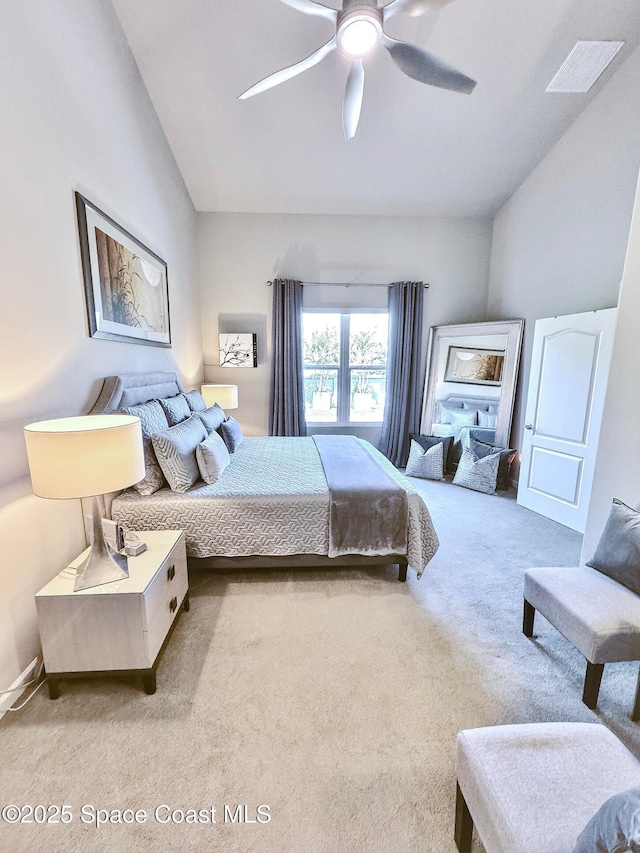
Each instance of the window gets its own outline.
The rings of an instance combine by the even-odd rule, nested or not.
[[[305,387],[305,415],[308,423],[345,425],[357,423],[381,423],[384,412],[388,339],[388,316],[387,312],[365,313],[350,313],[303,311],[303,340]]]

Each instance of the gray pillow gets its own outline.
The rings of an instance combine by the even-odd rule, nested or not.
[[[216,402],[213,406],[202,411],[196,413],[209,433],[218,429],[226,418],[225,412]]]
[[[615,795],[607,800],[589,822],[578,838],[573,853],[640,853],[640,788],[635,788]]]
[[[489,494],[495,494],[498,469],[500,458],[499,452],[479,458],[472,450],[464,449],[461,456],[459,464],[452,482],[463,487]]]
[[[165,479],[155,454],[151,439],[152,435],[168,428],[167,419],[161,407],[157,401],[150,401],[143,404],[122,408],[122,412],[140,418],[142,431],[145,468],[145,477],[133,487],[142,495],[148,496],[160,489],[165,483]]]
[[[211,484],[216,482],[222,472],[230,464],[230,455],[225,443],[218,433],[214,431],[210,435],[206,440],[199,444],[196,450],[196,458],[201,477],[206,483]]]
[[[452,449],[453,436],[437,437],[439,436],[427,436],[416,434],[410,434],[410,438],[418,443],[423,449],[427,450],[439,442],[443,444],[444,469],[446,472],[449,468],[451,447]]]
[[[166,416],[169,426],[173,426],[186,420],[191,416],[191,410],[184,395],[179,394],[175,396],[158,400]]]
[[[207,438],[206,430],[198,417],[194,414],[184,421],[152,436],[153,445],[160,466],[172,490],[179,492],[186,492],[199,478],[200,474],[195,452],[198,445]]]
[[[207,408],[206,404],[201,394],[198,390],[192,390],[183,394],[191,411],[196,412],[202,411]]]
[[[428,449],[424,449],[417,441],[411,439],[410,452],[405,472],[407,476],[435,480],[442,480],[444,471],[444,446],[442,442],[438,442]]]
[[[500,456],[496,486],[496,490],[508,490],[509,486],[509,476],[511,465],[517,453],[517,449],[501,448],[497,447],[487,442],[472,438],[470,442],[470,448],[479,459],[492,453],[499,452]]]
[[[640,595],[640,512],[629,507],[618,499],[614,499],[609,516],[593,557],[586,565],[603,573]]]
[[[219,433],[222,437],[230,453],[234,453],[241,443],[243,439],[243,434],[240,425],[234,418],[230,416],[221,424],[218,430]]]

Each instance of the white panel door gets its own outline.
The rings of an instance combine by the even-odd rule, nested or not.
[[[535,327],[530,377],[522,444],[522,458],[518,489],[517,503],[584,534],[612,350],[617,310],[613,308],[594,312],[537,320]]]

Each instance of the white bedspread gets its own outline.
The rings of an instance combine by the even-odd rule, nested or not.
[[[132,488],[112,502],[112,518],[135,530],[185,529],[188,554],[193,557],[280,556],[299,554],[328,555],[330,498],[321,461],[312,438],[246,437],[232,456],[230,464],[214,485],[197,485],[182,495],[165,488],[150,496],[141,496]],[[419,576],[439,546],[426,504],[407,479],[381,454],[367,442],[363,442],[367,449],[390,476],[404,488],[408,495],[409,513],[407,559]]]

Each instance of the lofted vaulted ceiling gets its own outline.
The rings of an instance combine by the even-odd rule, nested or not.
[[[458,216],[494,215],[630,54],[640,39],[640,2],[633,0],[457,0],[417,18],[399,14],[386,25],[390,36],[412,42],[435,54],[477,81],[474,93],[468,96],[426,86],[401,74],[384,49],[365,61],[366,81],[360,126],[354,140],[344,141],[340,114],[349,65],[337,52],[299,76],[249,100],[239,101],[238,96],[256,81],[311,54],[331,37],[334,28],[327,20],[302,14],[276,0],[112,0],[163,128],[195,206],[199,211]],[[545,88],[575,43],[579,40],[625,40],[625,46],[588,94],[547,94]],[[340,9],[340,0],[324,0],[325,4]]]

